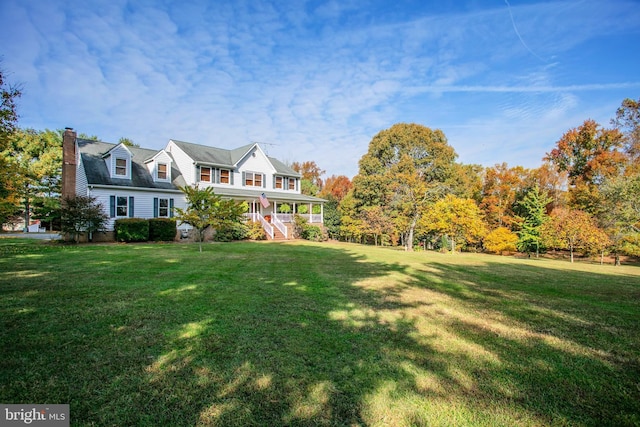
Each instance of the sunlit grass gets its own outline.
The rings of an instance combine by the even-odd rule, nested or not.
[[[0,315],[1,327],[0,401],[10,403],[70,403],[73,425],[444,425],[640,425],[640,268],[467,254],[449,255],[342,244],[282,243],[211,244],[200,254],[196,245],[54,245],[5,239],[0,241]]]

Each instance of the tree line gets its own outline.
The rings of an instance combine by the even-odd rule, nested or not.
[[[457,155],[442,131],[415,124],[400,123],[375,135],[359,162],[359,173],[351,180],[344,176],[332,176],[322,181],[319,167],[314,162],[294,163],[292,167],[303,174],[303,189],[318,188],[310,194],[326,198],[325,225],[331,238],[355,242],[404,246],[411,251],[416,245],[453,250],[487,250],[492,252],[519,251],[536,255],[548,249],[563,249],[569,251],[572,262],[576,252],[588,255],[613,254],[618,264],[620,255],[640,255],[640,100],[624,99],[607,128],[590,119],[563,134],[550,152],[544,156],[539,167],[531,169],[499,163],[491,167],[456,162]]]

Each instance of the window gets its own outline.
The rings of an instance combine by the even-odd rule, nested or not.
[[[245,172],[245,177],[244,184],[245,186],[249,186],[262,187],[263,185],[263,175],[258,173],[249,172]]]
[[[157,167],[157,178],[160,179],[164,180],[168,179],[167,166],[167,164],[161,163],[159,163]]]
[[[200,181],[207,182],[211,182],[211,168],[209,167],[201,167],[200,170]]]
[[[117,175],[126,176],[127,174],[127,160],[123,158],[116,158],[115,173]]]
[[[156,218],[160,217],[161,218],[166,218],[173,217],[174,202],[174,198],[161,198],[155,197],[153,200],[153,216]]]
[[[283,187],[283,178],[281,177],[275,177],[275,182],[274,187],[277,189],[282,189]]]
[[[127,217],[128,215],[128,198],[125,196],[117,196],[116,199],[116,216],[119,217]]]
[[[169,199],[164,198],[160,198],[159,201],[159,205],[158,216],[161,217],[169,217]]]
[[[230,172],[229,170],[221,169],[220,172],[220,183],[225,184],[229,184],[230,182]]]
[[[295,190],[296,188],[296,179],[294,178],[289,178],[289,186],[288,184],[289,190]]]

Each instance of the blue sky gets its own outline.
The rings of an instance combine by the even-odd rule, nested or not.
[[[636,0],[528,1],[512,0],[476,1],[267,1],[253,0],[183,1],[1,0],[0,5],[0,56],[9,81],[23,85],[24,94],[19,101],[20,126],[38,129],[71,127],[111,143],[125,136],[144,147],[161,149],[170,138],[230,149],[258,141],[269,154],[286,162],[313,160],[329,174],[355,176],[359,162],[374,134],[399,122],[412,122],[443,130],[462,162],[489,166],[501,162],[535,168],[564,132],[591,118],[606,126],[625,97],[640,99],[640,2]]]

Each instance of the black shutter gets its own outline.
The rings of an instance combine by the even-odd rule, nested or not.
[[[116,196],[113,195],[109,197],[110,203],[110,218],[115,218],[116,214]]]
[[[157,218],[159,213],[159,200],[156,196],[153,200],[153,214],[154,218]]]
[[[130,197],[129,198],[129,217],[133,218],[134,216],[134,197],[132,196]]]
[[[169,201],[169,216],[172,217],[174,216],[174,200],[172,197]]]
[[[246,172],[242,172],[242,186],[245,186],[246,184]]]
[[[264,174],[262,174],[262,184],[263,188],[266,188],[266,175]]]

